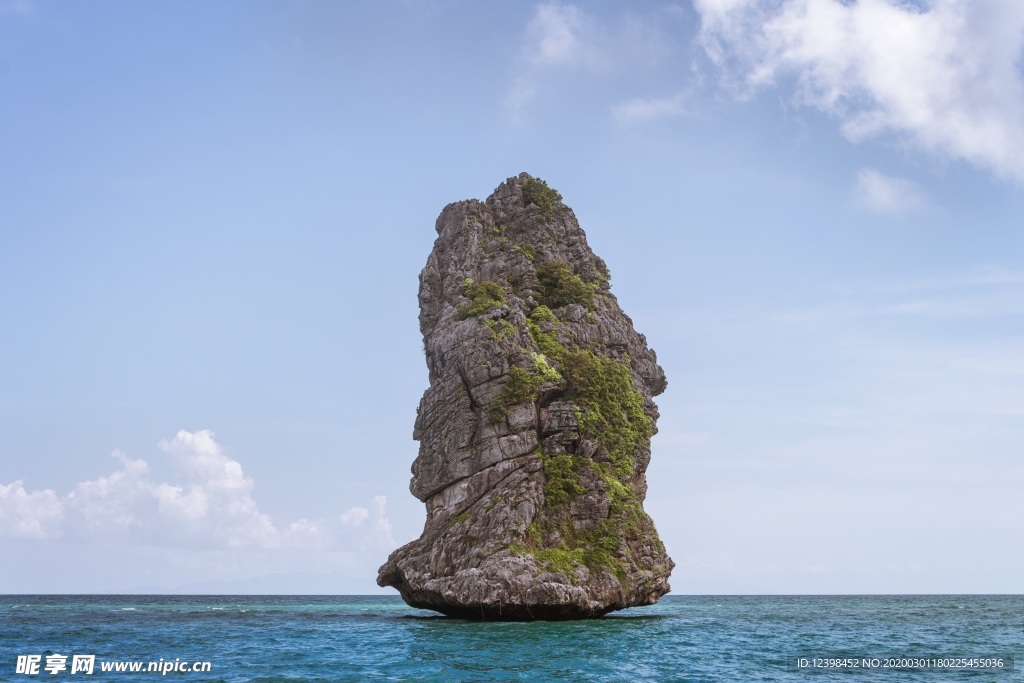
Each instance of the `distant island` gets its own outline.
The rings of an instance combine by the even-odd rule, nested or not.
[[[666,389],[666,379],[655,355],[610,291],[608,268],[591,250],[575,216],[556,191],[541,179],[522,173],[503,182],[486,201],[466,200],[446,205],[436,222],[438,237],[419,279],[420,326],[431,382],[420,403],[413,435],[421,447],[412,468],[411,493],[426,503],[427,518],[422,537],[394,551],[379,571],[378,585],[395,587],[409,605],[459,617],[512,620],[593,618],[627,607],[652,604],[669,591],[668,577],[674,565],[642,505],[647,491],[646,471],[658,413],[652,398]]]

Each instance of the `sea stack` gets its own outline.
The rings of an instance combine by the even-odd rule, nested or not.
[[[409,605],[459,617],[494,620],[594,618],[627,607],[652,604],[669,591],[668,577],[674,565],[642,505],[647,491],[646,471],[658,413],[652,397],[663,393],[667,381],[654,353],[611,294],[606,263],[592,252],[572,210],[545,181],[525,173],[504,181],[486,201],[463,200],[446,206],[435,223],[438,236],[419,280],[420,323],[430,383],[419,405],[413,435],[421,444],[412,468],[411,493],[426,503],[427,519],[420,538],[394,551],[379,571],[378,585],[395,587]]]

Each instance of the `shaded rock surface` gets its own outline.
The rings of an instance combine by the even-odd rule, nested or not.
[[[667,382],[654,354],[610,292],[607,265],[592,252],[572,211],[547,184],[524,173],[503,183],[486,201],[468,200],[447,205],[436,222],[438,237],[420,277],[420,318],[430,382],[419,406],[413,435],[421,444],[412,469],[411,493],[426,503],[427,517],[422,537],[394,551],[379,571],[378,584],[397,588],[407,604],[456,616],[491,619],[564,619],[594,617],[631,606],[650,604],[669,591],[668,577],[674,565],[643,508],[651,441],[658,413],[652,397],[664,392]]]

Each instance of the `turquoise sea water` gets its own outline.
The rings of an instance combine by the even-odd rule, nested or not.
[[[667,596],[656,606],[629,610],[594,621],[521,623],[475,622],[444,618],[405,606],[397,596],[12,596],[0,596],[0,681],[58,680],[145,681],[167,680],[252,682],[305,681],[780,681],[1024,681],[1024,596]],[[795,670],[787,663],[796,656],[1014,657],[1015,671],[915,671],[884,669]],[[210,661],[209,673],[102,673],[102,661],[161,661]],[[71,655],[96,655],[94,674],[70,673]],[[40,674],[17,674],[17,655],[40,655]],[[68,655],[68,670],[49,675],[43,668],[52,654]]]

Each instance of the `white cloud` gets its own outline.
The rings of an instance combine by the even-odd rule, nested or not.
[[[680,116],[686,113],[685,98],[683,94],[678,94],[672,97],[647,99],[641,98],[634,99],[612,106],[612,115],[619,123],[628,123],[670,117]]]
[[[924,191],[915,183],[907,179],[889,176],[870,168],[863,168],[858,171],[854,194],[856,203],[861,207],[874,211],[891,214],[901,213],[921,208],[926,205]]]
[[[369,510],[363,507],[353,507],[346,512],[341,514],[339,518],[342,523],[346,525],[359,526],[369,518]]]
[[[374,496],[373,511],[365,507],[357,506],[351,508],[339,516],[341,522],[349,531],[347,541],[362,549],[373,548],[382,548],[393,549],[397,544],[393,536],[391,523],[387,515],[387,498],[382,495]]]
[[[185,487],[166,487],[161,489],[161,505],[179,514],[182,519],[191,519],[196,527],[233,547],[252,545],[263,547],[275,547],[286,542],[287,531],[277,530],[267,514],[261,512],[251,494],[254,485],[252,479],[245,476],[240,463],[228,457],[208,429],[193,433],[182,430],[177,433],[174,439],[161,441],[160,448],[169,455],[184,475],[188,492],[184,494]]]
[[[209,430],[190,432],[184,430],[159,444],[161,450],[170,457],[180,476],[171,482],[154,482],[149,477],[149,465],[143,460],[133,460],[116,450],[112,455],[122,465],[116,472],[77,484],[63,499],[50,489],[28,492],[20,480],[0,487],[0,536],[36,539],[53,538],[66,530],[68,537],[131,541],[151,545],[187,546],[201,548],[246,548],[268,550],[291,548],[325,549],[336,542],[330,523],[303,518],[282,526],[275,525],[268,514],[261,511],[252,495],[254,481],[245,475],[240,463],[228,456]],[[386,497],[376,496],[373,513],[365,507],[353,507],[339,517],[346,546],[352,542],[365,547],[395,546],[391,524],[386,513]]]
[[[325,548],[331,544],[330,536],[319,524],[303,518],[290,524],[285,531],[285,545],[292,547],[302,547]]]
[[[54,491],[48,489],[30,492],[26,491],[21,480],[17,480],[8,485],[0,484],[0,535],[17,538],[42,539],[51,537],[57,533],[59,524],[63,516],[63,506]]]
[[[611,20],[600,19],[571,4],[547,3],[538,5],[526,28],[520,55],[521,69],[507,90],[504,103],[516,121],[520,120],[526,107],[537,98],[548,78],[560,73],[581,73],[601,77],[637,70],[649,70],[667,61],[677,42],[669,38],[668,25],[678,21],[685,15],[680,8],[670,5],[642,13],[627,10]]]
[[[159,502],[159,510],[170,517],[179,519],[187,522],[201,519],[205,517],[209,509],[207,496],[201,488],[193,487],[185,494],[183,487],[162,483],[153,488],[153,492]]]
[[[1024,39],[1024,4],[994,0],[932,0],[919,6],[893,0],[861,0],[847,4],[831,0],[693,0],[702,18],[701,46],[743,95],[778,83],[784,76],[796,76],[796,100],[836,116],[846,137],[853,141],[893,133],[910,145],[942,158],[964,160],[1001,176],[1024,182],[1024,86],[1018,66]]]
[[[523,113],[526,108],[534,99],[536,95],[536,87],[530,80],[523,77],[518,77],[513,83],[509,89],[505,97],[505,105],[508,109],[514,121],[518,123],[522,118]]]
[[[675,7],[660,8],[646,14],[627,12],[611,21],[602,22],[572,4],[547,3],[536,6],[536,11],[526,28],[526,38],[522,50],[522,57],[526,63],[538,68],[549,69],[555,68],[574,69],[596,72],[611,72],[628,65],[651,67],[667,59],[673,47],[664,25],[678,20],[682,14]]]
[[[160,441],[159,446],[171,459],[180,475],[180,480],[173,483],[152,481],[147,478],[149,467],[144,460],[131,460],[117,450],[112,455],[122,463],[122,469],[104,477],[78,484],[66,498],[68,508],[75,513],[72,523],[83,527],[83,531],[94,536],[118,536],[134,529],[144,532],[156,530],[180,542],[224,544],[232,546],[274,547],[288,543],[288,531],[276,529],[269,517],[260,511],[251,494],[254,482],[245,476],[240,463],[227,457],[211,432],[204,430],[193,433],[182,430],[173,439]]]
[[[221,447],[217,444],[211,431],[203,430],[193,433],[181,429],[172,440],[162,440],[159,445],[160,449],[172,457],[193,483],[212,484],[228,490],[246,490],[252,487],[252,481],[245,478],[239,463],[226,457]]]
[[[602,56],[594,50],[594,46],[585,40],[584,33],[593,30],[591,20],[580,9],[573,5],[562,6],[549,4],[538,6],[534,16],[527,26],[528,43],[525,52],[526,59],[535,64],[545,66],[576,66],[592,64]]]
[[[144,478],[149,469],[147,463],[141,460],[130,460],[116,449],[111,455],[121,463],[124,468],[106,477],[80,483],[66,498],[68,507],[92,530],[120,530],[141,526],[142,522],[138,510],[139,504],[150,498],[150,486]]]
[[[387,516],[386,509],[387,501],[386,497],[382,495],[377,495],[374,499],[377,515],[374,526],[376,534],[376,540],[389,546],[394,546],[396,543],[392,534],[392,526]]]

